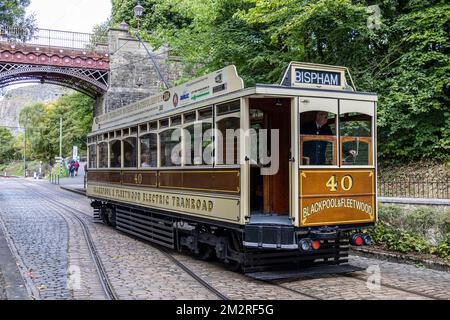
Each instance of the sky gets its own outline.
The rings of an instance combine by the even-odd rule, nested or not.
[[[111,15],[111,0],[31,0],[31,4],[27,9],[27,14],[35,13],[36,24],[39,28],[46,29],[51,29],[67,31],[91,33],[94,25],[104,22]]]

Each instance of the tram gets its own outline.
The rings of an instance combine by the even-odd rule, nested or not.
[[[260,84],[246,88],[233,65],[94,118],[92,131],[88,136],[87,196],[91,198],[95,217],[123,232],[163,246],[179,250],[188,250],[201,259],[214,258],[246,272],[279,266],[337,265],[347,262],[349,244],[368,245],[372,239],[361,231],[373,227],[377,219],[376,196],[376,93],[356,92],[350,73],[345,67],[295,62],[290,62],[280,84]]]

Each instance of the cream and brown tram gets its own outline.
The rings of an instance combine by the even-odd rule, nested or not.
[[[360,231],[374,226],[376,219],[376,94],[356,91],[346,80],[352,77],[344,67],[291,62],[279,85],[261,85],[245,88],[233,65],[95,118],[92,132],[88,137],[87,195],[91,198],[95,216],[125,233],[171,248],[189,250],[202,259],[214,257],[232,266],[238,266],[247,271],[280,265],[301,266],[315,264],[339,264],[346,261],[349,242],[357,245],[370,244],[370,237]]]

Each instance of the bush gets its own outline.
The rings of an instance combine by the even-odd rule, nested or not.
[[[380,206],[378,213],[379,217],[379,222],[374,229],[369,231],[375,243],[384,247],[387,249],[404,253],[416,252],[420,253],[435,254],[445,259],[450,259],[450,211],[440,210],[429,208],[419,208],[411,210],[406,209],[396,206]]]

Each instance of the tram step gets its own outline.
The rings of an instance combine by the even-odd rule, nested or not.
[[[282,280],[299,278],[309,276],[319,277],[323,275],[330,274],[350,273],[352,272],[365,270],[362,268],[347,264],[340,264],[338,265],[324,265],[304,268],[297,270],[279,270],[258,272],[254,272],[246,273],[246,276],[259,280],[268,281]]]

